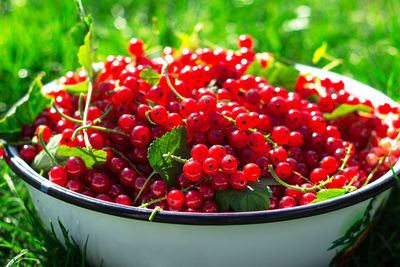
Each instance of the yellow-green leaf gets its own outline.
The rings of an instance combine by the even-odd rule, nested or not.
[[[360,104],[356,105],[343,104],[338,107],[331,113],[324,113],[324,118],[327,120],[333,120],[350,114],[354,112],[360,111],[365,112],[371,112],[372,110],[372,108],[368,106]]]
[[[157,85],[159,81],[161,76],[154,70],[149,66],[140,73],[140,78],[144,81],[148,83],[152,86]]]
[[[72,85],[66,85],[64,89],[68,92],[72,94],[74,94],[87,93],[89,85],[89,80],[88,80]]]
[[[79,62],[85,69],[90,77],[93,77],[93,66],[92,66],[94,62],[94,52],[92,47],[93,31],[93,26],[90,18],[89,16],[87,20],[89,30],[88,31],[84,39],[84,43],[79,49],[78,54],[78,58]]]
[[[324,42],[323,43],[320,47],[316,49],[313,55],[313,59],[312,60],[313,64],[315,64],[319,62],[323,56],[325,56],[327,48],[327,44],[328,43]]]

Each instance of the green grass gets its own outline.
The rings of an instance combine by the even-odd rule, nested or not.
[[[84,2],[87,12],[94,16],[97,53],[99,60],[109,54],[126,54],[125,48],[128,39],[135,36],[148,41],[152,37],[153,18],[157,19],[156,28],[159,32],[153,43],[179,47],[178,32],[191,33],[198,23],[204,24],[199,38],[235,50],[238,34],[247,33],[256,38],[256,51],[269,51],[303,64],[311,64],[313,52],[325,41],[328,45],[328,53],[344,60],[344,64],[333,70],[352,77],[382,91],[396,99],[400,99],[400,19],[396,11],[400,10],[400,0],[381,1],[345,0],[309,1],[209,0],[169,1],[165,0],[133,1],[126,0],[112,1],[101,1],[89,0]],[[33,0],[1,0],[0,8],[0,114],[25,93],[33,77],[43,69],[47,74],[44,80],[49,81],[78,66],[76,55],[77,49],[71,29],[78,19],[73,1]],[[33,225],[22,201],[4,180],[12,175],[5,165],[1,164],[2,171],[0,205],[0,265],[4,265],[24,250],[29,251],[19,258],[22,264],[53,265],[46,253],[55,249],[63,250],[54,242],[42,242],[47,238],[52,239],[51,235],[33,231],[40,226]],[[354,266],[375,266],[400,265],[400,238],[397,225],[399,221],[399,190],[396,188],[382,217],[365,241],[346,264]],[[23,202],[29,203],[25,189],[17,178],[12,178]],[[75,261],[79,263],[79,254],[73,253]],[[319,68],[329,62],[319,62]]]

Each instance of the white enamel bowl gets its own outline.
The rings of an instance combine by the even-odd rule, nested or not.
[[[333,242],[344,235],[349,228],[362,217],[369,204],[373,205],[368,214],[373,215],[387,200],[394,180],[391,172],[386,173],[383,177],[361,189],[341,197],[324,202],[282,210],[236,213],[213,214],[179,213],[162,211],[157,214],[152,222],[147,221],[152,211],[108,203],[84,196],[70,191],[52,183],[35,172],[20,158],[15,148],[6,145],[5,151],[10,161],[10,166],[26,183],[33,202],[43,222],[50,228],[49,220],[53,221],[59,239],[64,240],[57,223],[58,217],[82,250],[88,236],[87,259],[93,266],[155,266],[164,267],[197,266],[201,267],[212,266],[227,266],[231,267],[254,266],[327,266],[341,248],[329,250]],[[342,79],[348,91],[359,97],[366,97],[376,104],[384,102],[393,103],[387,96],[368,86],[341,75],[302,65],[296,66],[302,73],[310,73],[321,78],[328,77],[334,80]],[[400,173],[400,162],[394,166],[395,172]]]

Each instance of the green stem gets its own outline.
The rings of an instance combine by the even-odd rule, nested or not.
[[[154,218],[157,213],[162,210],[162,208],[158,206],[156,206],[154,210],[152,212],[149,218],[149,221],[153,221]]]
[[[179,94],[173,86],[169,79],[168,73],[169,65],[168,63],[165,69],[165,74],[164,74],[168,85],[169,87],[180,100],[184,100],[185,98]]]
[[[39,143],[42,147],[45,152],[56,165],[61,166],[60,162],[50,153],[45,144],[43,140],[42,134],[44,130],[44,128],[42,128],[39,132]]]
[[[67,115],[62,113],[58,108],[55,103],[54,101],[52,104],[52,105],[55,110],[59,115],[65,119],[75,123],[80,123],[80,124],[84,122],[81,120],[76,119],[71,117]]]
[[[137,168],[131,161],[131,160],[122,153],[116,149],[112,147],[106,147],[108,148],[113,151],[113,152],[117,154],[126,161],[127,161],[127,162],[139,175],[143,175],[142,174]]]
[[[111,106],[107,111],[98,118],[93,121],[93,123],[98,124],[96,123],[100,123],[104,122],[102,120],[111,112],[113,108]]]
[[[140,197],[144,189],[152,177],[153,176],[157,173],[154,170],[148,177],[143,185],[140,190],[138,194],[133,202],[133,205],[135,205],[135,204]]]
[[[109,129],[104,127],[91,125],[85,125],[87,126],[82,126],[77,128],[74,132],[71,138],[71,140],[74,140],[79,132],[79,131],[89,129],[101,130],[102,131],[111,132],[121,134],[126,136],[130,136],[128,134],[122,131],[113,129]]]
[[[295,186],[288,184],[279,178],[277,174],[276,174],[272,165],[269,165],[269,170],[274,179],[279,183],[284,186],[291,189],[297,190],[303,192],[307,192],[319,190],[321,189],[329,183],[331,182],[332,178],[327,179],[327,180],[320,183],[319,185],[311,187],[312,188],[303,188],[296,185],[297,186]]]
[[[184,163],[184,164],[188,162],[190,160],[184,159],[183,159],[170,153],[166,154],[161,155],[165,158],[168,158],[179,162]]]
[[[378,170],[381,165],[385,159],[387,157],[381,157],[378,162],[374,169],[371,172],[368,176],[364,184],[362,185],[365,186],[370,182],[370,181],[373,177],[374,175]]]
[[[84,94],[82,93],[80,93],[79,101],[78,103],[78,107],[79,113],[81,118],[83,118],[83,111],[82,107]]]
[[[87,97],[85,105],[84,113],[83,114],[83,120],[82,127],[80,127],[77,129],[81,128],[83,129],[84,139],[86,147],[90,150],[91,146],[87,132],[85,127],[87,126],[87,121],[88,113],[90,105],[93,87],[92,84],[92,79],[89,74],[89,70],[87,70],[88,74],[89,81]]]
[[[345,158],[344,159],[342,164],[339,169],[339,173],[341,173],[343,171],[347,164],[347,160],[348,161],[350,157],[350,153],[352,148],[352,144],[350,144],[347,149]]]

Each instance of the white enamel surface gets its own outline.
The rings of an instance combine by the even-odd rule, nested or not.
[[[58,217],[82,249],[88,236],[87,259],[93,266],[117,266],[164,267],[197,266],[201,267],[212,266],[227,266],[231,267],[254,266],[328,266],[330,261],[335,255],[335,250],[327,251],[333,241],[341,237],[352,224],[362,216],[370,200],[365,201],[352,206],[328,213],[300,219],[269,223],[241,225],[207,226],[158,223],[124,218],[101,213],[82,208],[57,199],[27,185],[34,204],[38,211],[44,223],[49,227],[49,218],[53,223],[59,238],[63,240],[57,221]],[[392,102],[389,98],[372,88],[345,77],[313,68],[301,65],[297,66],[303,73],[311,73],[316,76],[343,80],[348,90],[358,96],[366,96],[376,104],[384,101]],[[380,202],[388,198],[389,190],[377,196],[373,212]]]
[[[227,266],[232,267],[255,266],[327,266],[335,254],[335,250],[327,250],[333,241],[342,236],[345,232],[357,219],[361,218],[369,202],[365,201],[347,208],[315,216],[299,219],[272,223],[241,225],[209,226],[168,224],[129,219],[101,213],[78,207],[54,198],[28,185],[33,202],[41,217],[49,228],[49,217],[56,228],[59,239],[63,240],[57,224],[58,217],[82,249],[88,235],[87,258],[94,266],[99,266],[103,260],[103,266],[139,266],[143,267],[194,266],[202,267],[211,266]],[[387,198],[389,190],[378,196],[374,204],[378,204],[383,198]]]

